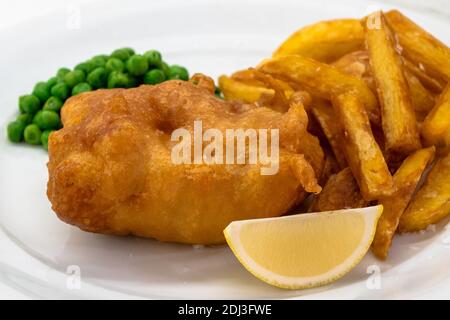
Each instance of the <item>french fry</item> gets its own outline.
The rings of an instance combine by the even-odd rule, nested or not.
[[[325,63],[333,61],[346,54],[353,51],[360,50],[363,46],[363,41],[364,37],[363,30],[357,19],[337,19],[339,20],[324,21],[307,26],[298,30],[282,43],[280,47],[274,52],[273,56],[276,57],[287,55],[296,54],[311,58]]]
[[[331,64],[333,66],[345,73],[362,79],[366,82],[367,86],[374,92],[376,92],[375,82],[373,78],[369,63],[369,56],[366,50],[362,50],[360,51],[356,51],[345,55]]]
[[[219,85],[220,89],[223,93],[226,100],[239,100],[248,103],[252,103],[257,101],[264,96],[271,99],[275,94],[274,90],[244,83],[226,76],[220,76],[219,79]]]
[[[364,199],[368,201],[378,199],[383,196],[390,195],[393,191],[393,181],[387,165],[380,149],[374,138],[367,115],[362,104],[357,97],[351,94],[342,94],[333,98],[333,107],[343,131],[344,141],[342,148],[350,168],[359,186]]]
[[[359,208],[367,205],[368,201],[364,200],[360,193],[358,185],[352,174],[351,170],[347,167],[336,174],[331,175],[320,194],[316,195],[308,211],[311,212],[316,212],[329,211],[350,208]]]
[[[417,121],[423,121],[427,114],[431,111],[434,106],[436,102],[434,97],[422,84],[418,78],[411,73],[405,70],[405,74],[408,84],[410,91],[412,103],[415,111]]]
[[[255,79],[264,83],[265,87],[274,90],[274,94],[270,102],[271,108],[277,111],[282,112],[286,112],[289,108],[290,103],[288,98],[293,94],[292,88],[289,92],[286,86],[289,86],[284,82],[279,80],[269,75],[253,69]]]
[[[427,116],[424,121],[421,128],[421,133],[426,145],[434,145],[442,149],[446,149],[450,144],[450,82],[439,98],[435,106],[432,110]]]
[[[278,79],[269,76],[262,73],[254,68],[250,68],[248,69],[239,71],[232,74],[231,78],[239,81],[244,83],[259,87],[263,87],[280,91],[284,91],[284,94],[288,99],[294,92],[293,88],[287,83]]]
[[[324,186],[327,182],[331,176],[339,172],[340,170],[339,165],[331,150],[327,148],[322,147],[324,152],[325,158],[323,171],[321,176],[319,180],[319,185]]]
[[[350,92],[357,97],[363,103],[369,117],[372,122],[378,124],[380,123],[380,114],[377,99],[373,93],[363,80],[346,74],[331,66],[311,59],[296,55],[291,55],[271,59],[264,61],[259,65],[258,69],[275,77],[290,83],[298,84],[313,95],[326,99],[331,100],[332,96]]]
[[[408,204],[411,200],[413,194],[426,168],[433,161],[435,150],[434,146],[429,148],[421,149],[415,152],[405,159],[402,164],[393,176],[395,192],[390,196],[380,198],[379,203],[383,205],[383,212],[378,222],[376,231],[372,247],[373,253],[380,259],[386,259],[395,233],[397,229],[400,219]]]
[[[331,64],[345,73],[362,79],[366,82],[367,86],[375,92],[376,88],[375,82],[369,64],[369,57],[367,51],[355,51],[344,56]],[[409,88],[412,102],[416,115],[416,119],[422,121],[434,106],[435,102],[434,96],[429,91],[413,73],[405,69],[404,71]]]
[[[410,232],[423,230],[427,228],[430,224],[434,224],[445,218],[450,212],[450,154],[442,158],[438,159],[429,173],[423,185],[419,190],[401,217],[400,222],[398,227],[400,232]]]
[[[311,108],[311,112],[319,124],[329,143],[338,163],[340,168],[343,169],[348,166],[347,162],[344,155],[342,151],[342,147],[344,142],[342,132],[338,122],[336,120],[336,116],[334,111],[331,105],[326,101],[317,101],[317,98],[314,102],[314,106]]]
[[[389,24],[397,35],[402,50],[402,55],[416,64],[423,67],[424,72],[430,76],[446,82],[450,80],[450,49],[443,43],[427,32],[397,10],[393,10],[385,13]]]
[[[369,59],[373,76],[376,84],[381,110],[383,132],[385,136],[385,147],[387,151],[406,155],[415,150],[421,147],[419,134],[414,111],[410,95],[409,87],[403,71],[402,61],[395,49],[394,39],[389,29],[381,12],[375,12],[369,16],[363,22],[365,33],[366,46],[369,54]]]
[[[410,61],[406,59],[403,59],[404,66],[407,71],[418,78],[423,86],[435,94],[440,94],[443,90],[446,84],[446,82],[444,81],[440,81],[437,79],[431,77],[424,72],[421,68]]]

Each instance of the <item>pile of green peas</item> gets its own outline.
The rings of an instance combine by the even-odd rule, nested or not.
[[[161,53],[155,50],[150,50],[141,55],[137,54],[130,48],[121,48],[113,51],[110,55],[98,55],[75,66],[73,70],[66,68],[60,68],[55,76],[46,81],[39,82],[35,85],[31,94],[24,95],[19,98],[19,109],[20,113],[16,120],[9,123],[7,127],[7,134],[10,141],[16,143],[24,141],[33,145],[42,145],[47,151],[48,147],[48,138],[51,132],[61,128],[60,111],[65,101],[70,97],[81,93],[103,88],[130,88],[145,84],[153,85],[169,80],[176,79],[188,81],[189,77],[187,69],[178,65],[169,65],[162,60]]]

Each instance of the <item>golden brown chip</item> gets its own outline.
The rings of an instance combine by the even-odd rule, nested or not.
[[[411,73],[405,70],[405,74],[408,84],[410,91],[412,103],[415,111],[417,121],[423,121],[427,114],[431,111],[435,104],[435,98],[422,84],[418,78]]]
[[[312,108],[311,107],[311,112],[319,124],[329,143],[332,149],[340,168],[342,169],[348,166],[343,150],[344,139],[342,133],[339,123],[336,119],[335,113],[331,104],[326,101],[321,101],[316,99]]]
[[[437,223],[446,217],[450,212],[450,154],[442,158],[438,159],[434,166],[430,171],[423,185],[416,194],[404,213],[401,217],[400,222],[398,227],[400,232],[412,232],[426,229],[429,225]]]
[[[420,66],[423,71],[433,78],[437,78],[441,81],[450,81],[450,49],[443,43],[416,24],[397,10],[393,10],[385,13],[389,24],[393,29],[400,43],[402,55],[413,62]]]
[[[346,159],[354,176],[357,181],[364,199],[368,201],[378,199],[382,196],[390,195],[393,191],[393,182],[388,167],[381,151],[372,133],[371,127],[366,113],[362,104],[355,95],[348,94],[341,94],[333,99],[333,106],[339,122],[343,131],[344,140],[343,149]]]
[[[336,19],[338,20],[323,21],[301,28],[284,41],[280,47],[274,52],[273,56],[276,57],[287,55],[296,54],[311,58],[323,62],[331,62],[348,53],[356,50],[360,50],[363,46],[363,41],[364,37],[363,30],[357,19]]]
[[[224,76],[219,77],[219,87],[222,92],[224,96],[225,100],[235,100],[242,101],[246,103],[253,103],[259,100],[264,97],[269,100],[273,97],[275,93],[273,89],[270,89],[253,85],[247,84],[223,75]]]
[[[424,72],[423,68],[421,68],[412,62],[407,59],[403,59],[404,66],[407,71],[415,76],[419,79],[423,86],[435,94],[440,94],[443,90],[446,84],[446,81],[439,80],[431,77]]]
[[[438,100],[435,106],[425,119],[422,125],[421,133],[426,145],[434,145],[441,149],[446,150],[450,144],[450,84],[448,84],[446,88],[441,95]]]
[[[401,216],[409,203],[420,179],[427,166],[432,162],[435,151],[434,147],[422,149],[415,152],[408,157],[404,161],[393,177],[395,192],[390,196],[380,198],[380,202],[383,206],[383,212],[378,222],[376,232],[372,246],[373,251],[376,256],[381,259],[386,259],[393,238],[398,226]]]
[[[364,26],[366,45],[369,55],[369,59],[372,73],[374,77],[381,109],[382,121],[382,125],[385,138],[385,147],[387,151],[406,155],[415,150],[421,148],[420,139],[408,84],[404,74],[401,58],[396,51],[393,36],[385,21],[384,15],[380,12],[375,12],[369,16],[362,22]]]
[[[333,95],[338,95],[344,93],[351,93],[356,96],[363,104],[371,121],[380,124],[380,111],[378,105],[377,98],[363,80],[346,74],[331,66],[311,59],[296,55],[291,55],[266,60],[259,65],[258,69],[264,72],[272,75],[285,81],[298,84],[313,95],[329,100],[331,100]]]
[[[346,74],[358,77],[364,80],[369,88],[376,93],[376,87],[374,78],[370,69],[368,51],[355,51],[344,56],[331,64]],[[422,121],[430,110],[434,107],[435,101],[433,94],[429,91],[415,75],[407,69],[404,69],[410,92],[412,102],[415,112],[417,120]]]

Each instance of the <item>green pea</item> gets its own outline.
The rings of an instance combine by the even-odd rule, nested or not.
[[[146,52],[145,51],[144,55],[147,59],[149,66],[152,67],[160,68],[161,66],[162,61],[162,57],[160,52],[155,50],[150,50]]]
[[[65,101],[69,96],[69,91],[70,89],[68,85],[64,82],[59,82],[61,83],[58,83],[51,88],[51,92],[52,96],[56,97],[63,101]]]
[[[63,105],[63,104],[62,100],[56,97],[52,96],[46,102],[43,107],[43,110],[45,110],[59,112],[59,111]]]
[[[19,121],[13,121],[8,124],[7,129],[7,133],[8,139],[12,142],[17,143],[22,141],[25,127],[25,126],[26,125]]]
[[[105,88],[107,84],[107,72],[105,68],[101,67],[94,69],[87,77],[87,83],[89,83],[94,89]]]
[[[107,72],[110,73],[114,71],[123,72],[125,68],[125,65],[123,61],[117,58],[109,58],[105,66]]]
[[[84,82],[77,84],[72,90],[72,96],[75,96],[81,93],[86,92],[92,91],[92,88],[90,84],[85,82]]]
[[[49,88],[46,82],[38,82],[35,86],[33,90],[32,94],[39,98],[39,99],[42,104],[45,103],[50,96],[50,86]]]
[[[109,55],[105,54],[100,54],[93,57],[94,58],[101,58],[105,60],[105,62],[109,59]]]
[[[125,48],[122,49],[125,50],[129,53],[130,57],[131,56],[135,54],[135,50],[129,47],[125,47]]]
[[[130,88],[137,87],[141,82],[142,84],[142,77],[135,77],[128,74],[128,82],[126,88]]]
[[[127,48],[123,48],[119,49],[116,49],[116,50],[112,52],[111,57],[119,59],[123,61],[125,61],[131,57],[134,53],[135,52],[131,50],[133,49]]]
[[[130,82],[132,81],[128,75],[124,73],[116,71],[114,71],[109,75],[108,80],[108,88],[126,88],[130,86]]]
[[[131,57],[126,61],[126,67],[128,71],[131,75],[136,76],[144,75],[147,71],[149,67],[147,59],[143,56],[139,55],[135,55]]]
[[[186,68],[183,67],[178,65],[172,65],[171,67],[170,65],[169,79],[178,79],[187,81],[189,78],[189,74]]]
[[[32,123],[33,117],[33,115],[26,113],[22,113],[24,114],[20,114],[17,118],[16,121],[21,122],[25,126],[31,123]]]
[[[48,150],[48,139],[50,134],[56,130],[46,130],[42,132],[41,137],[41,143],[44,149],[47,150]]]
[[[41,108],[41,104],[39,98],[33,95],[24,95],[19,98],[19,108],[22,113],[25,113],[34,114]]]
[[[29,124],[24,130],[24,140],[28,143],[33,145],[37,145],[41,143],[41,131],[37,125],[35,124]]]
[[[95,67],[94,63],[91,62],[93,61],[87,61],[79,64],[73,69],[78,70],[80,70],[84,72],[84,74],[89,74]]]
[[[41,110],[34,116],[33,120],[33,124],[37,125],[40,129],[44,130],[53,129],[57,129],[61,127],[61,123],[60,118],[57,112],[53,111],[45,110]]]
[[[70,69],[63,67],[64,68],[60,68],[57,72],[57,75],[55,75],[59,78],[64,78],[65,75],[70,72]]]
[[[162,61],[161,64],[161,71],[162,69],[166,77],[166,79],[169,78],[170,74],[170,68],[168,64],[166,62]]]
[[[159,69],[154,69],[152,70],[151,70],[145,74],[143,82],[146,84],[157,84],[162,82],[166,79],[165,75],[163,71]]]
[[[223,99],[222,93],[219,87],[216,86],[215,89],[215,93],[214,91],[215,96],[221,99]]]
[[[47,80],[47,86],[49,89],[49,90],[56,84],[57,84],[60,79],[56,75],[55,77],[51,77],[51,78]]]
[[[85,81],[85,75],[84,71],[78,69],[68,73],[64,76],[64,81],[68,86],[72,88],[78,84]]]
[[[103,56],[94,56],[90,61],[94,66],[96,68],[100,67],[104,67],[106,63],[107,60],[108,59]]]

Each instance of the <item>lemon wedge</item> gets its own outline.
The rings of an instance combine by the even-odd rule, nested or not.
[[[293,215],[284,217],[237,221],[230,223],[224,231],[226,241],[239,261],[248,271],[261,280],[267,283],[281,288],[292,289],[310,288],[326,284],[336,280],[343,276],[359,263],[368,250],[373,240],[378,220],[383,210],[382,205],[357,209],[348,209],[326,212]]]

